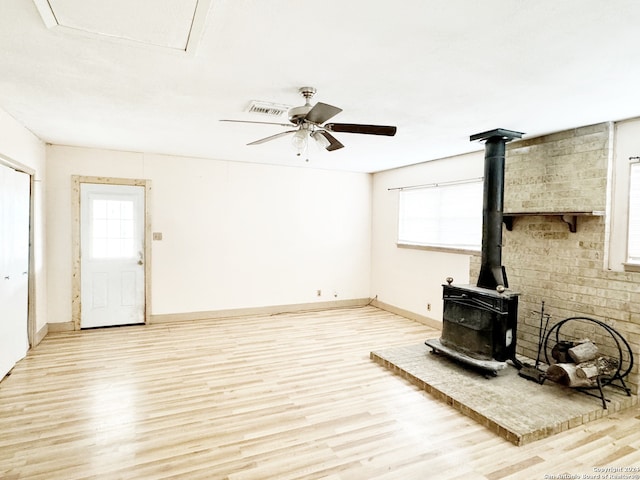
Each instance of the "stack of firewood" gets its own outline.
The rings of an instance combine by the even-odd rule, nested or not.
[[[556,355],[559,362],[549,366],[545,374],[546,378],[558,383],[571,387],[591,387],[597,385],[597,379],[601,376],[610,376],[614,374],[618,368],[620,360],[610,357],[598,355],[598,349],[596,345],[588,339],[573,343],[567,350],[565,354]]]

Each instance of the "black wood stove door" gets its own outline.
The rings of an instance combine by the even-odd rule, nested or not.
[[[517,296],[501,294],[491,290],[474,287],[467,288],[456,286],[443,285],[444,290],[443,295],[444,305],[441,343],[446,346],[475,359],[504,361],[515,358],[517,314]]]

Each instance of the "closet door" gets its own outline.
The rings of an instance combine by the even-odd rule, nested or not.
[[[28,350],[28,295],[29,243],[30,187],[30,175],[0,165],[0,378],[4,377],[17,361],[23,358]]]

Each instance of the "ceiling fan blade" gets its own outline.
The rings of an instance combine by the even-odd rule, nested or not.
[[[305,117],[305,120],[317,124],[321,124],[325,122],[342,111],[340,108],[320,102],[318,102],[307,114]]]
[[[320,141],[317,142],[322,145],[327,151],[333,151],[344,147],[344,145],[340,142],[328,132],[322,130],[318,130],[312,134],[313,138]],[[324,140],[318,139],[318,135],[324,137]]]
[[[248,145],[256,145],[260,144],[288,135],[288,134],[296,132],[298,130],[289,130],[291,131],[287,131],[283,132],[267,137],[257,140],[247,144]]]
[[[331,123],[324,125],[324,128],[332,132],[340,132],[349,133],[394,136],[398,128],[394,126],[373,125],[338,123]]]
[[[226,119],[222,119],[218,121],[225,122],[243,123],[256,124],[275,125],[279,126],[290,127],[293,125],[290,123],[278,123],[268,122],[256,121],[238,120]]]

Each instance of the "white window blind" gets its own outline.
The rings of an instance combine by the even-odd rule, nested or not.
[[[640,163],[633,163],[630,167],[629,204],[628,237],[627,241],[628,263],[640,264]]]
[[[470,182],[406,189],[400,191],[399,206],[399,216],[398,243],[403,244],[476,250],[481,248],[482,227],[483,185],[482,181],[470,181]]]

